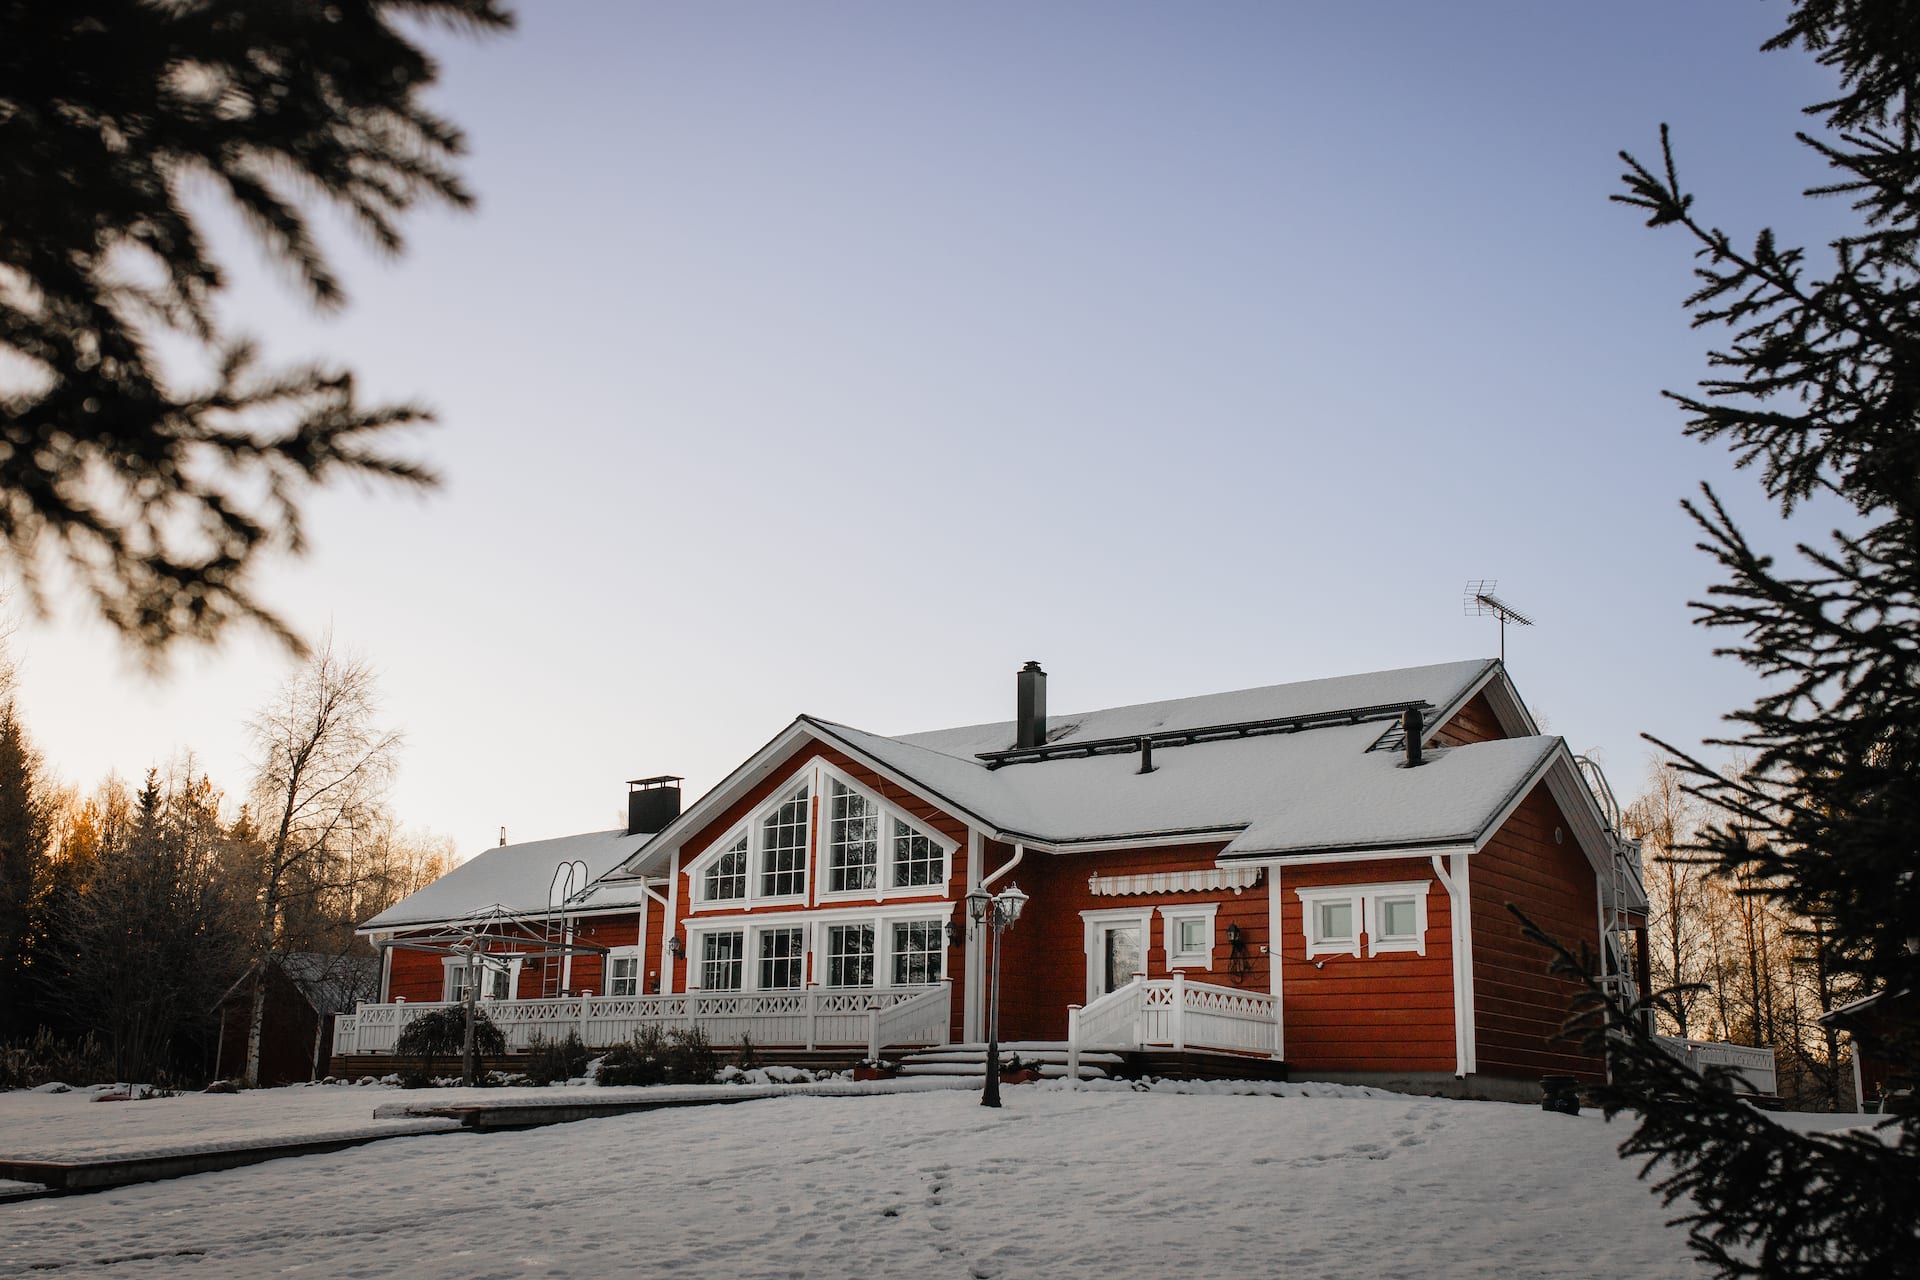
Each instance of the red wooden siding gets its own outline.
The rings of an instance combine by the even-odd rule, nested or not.
[[[435,1002],[443,999],[445,988],[441,955],[395,947],[391,953],[389,985],[385,998],[388,1002],[403,1000],[410,1003]]]
[[[1389,860],[1283,868],[1281,907],[1285,1057],[1300,1068],[1326,1071],[1453,1072],[1457,1066],[1452,987],[1451,900],[1427,859]],[[1295,891],[1328,886],[1428,880],[1426,953],[1393,952],[1375,956],[1323,955],[1318,969],[1308,958],[1302,903]]]
[[[1596,1079],[1605,1071],[1602,1062],[1554,1039],[1564,1021],[1576,986],[1546,973],[1549,952],[1524,938],[1506,903],[1516,903],[1540,927],[1576,953],[1582,943],[1596,946],[1598,929],[1597,885],[1593,870],[1577,846],[1563,816],[1543,783],[1535,788],[1482,851],[1472,856],[1470,869],[1474,955],[1475,1017],[1478,1069],[1489,1074],[1523,1076],[1563,1072]]]
[[[1210,869],[1222,844],[1211,843],[1163,849],[1059,855],[1030,852],[1016,869],[993,886],[996,891],[1016,882],[1032,899],[1017,925],[1003,935],[1001,1035],[1006,1040],[1065,1040],[1067,1006],[1086,1003],[1087,962],[1082,911],[1171,908],[1217,903],[1212,969],[1186,968],[1191,980],[1257,992],[1269,992],[1267,957],[1262,950],[1268,943],[1265,881],[1236,895],[1232,890],[1111,896],[1092,894],[1089,877]],[[1162,919],[1155,912],[1145,947],[1148,977],[1168,977]],[[1237,979],[1228,969],[1227,929],[1233,923],[1242,929],[1251,967]],[[989,867],[1003,865],[1012,853],[1007,845],[989,844],[986,861]]]
[[[1484,693],[1476,695],[1437,732],[1434,739],[1436,745],[1449,747],[1478,742],[1504,739],[1509,736],[1503,729]]]

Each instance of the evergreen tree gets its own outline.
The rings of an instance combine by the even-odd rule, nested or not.
[[[49,842],[49,813],[39,776],[39,763],[27,740],[11,699],[0,704],[0,1038],[32,1030],[34,1013],[25,961],[32,929],[35,886]]]
[[[1720,742],[1752,755],[1747,770],[1731,774],[1676,751],[1694,792],[1714,807],[1694,850],[1744,892],[1773,898],[1818,934],[1823,981],[1844,976],[1877,990],[1912,991],[1920,974],[1920,479],[1920,14],[1902,0],[1799,0],[1768,49],[1804,48],[1838,76],[1840,95],[1807,109],[1825,127],[1799,136],[1834,169],[1833,181],[1808,194],[1850,198],[1862,225],[1834,243],[1825,269],[1763,229],[1746,248],[1700,217],[1678,178],[1670,140],[1662,129],[1662,164],[1651,169],[1627,154],[1624,202],[1690,237],[1701,259],[1688,307],[1696,324],[1730,331],[1697,394],[1674,394],[1693,438],[1730,445],[1741,467],[1753,467],[1784,518],[1817,494],[1839,498],[1850,510],[1847,526],[1783,564],[1754,546],[1710,488],[1687,507],[1724,576],[1696,606],[1702,624],[1728,635],[1725,649],[1763,677],[1765,693],[1729,718],[1738,730]],[[1639,1129],[1623,1150],[1664,1168],[1661,1190],[1698,1206],[1688,1219],[1696,1249],[1725,1275],[1887,1278],[1920,1270],[1920,1117],[1908,1114],[1877,1137],[1795,1135],[1738,1101],[1722,1081],[1701,1081],[1664,1055],[1631,1015],[1590,986],[1576,1028],[1614,1056],[1606,1108],[1638,1111]],[[1913,1027],[1895,1053],[1914,1072]],[[1572,976],[1579,961],[1561,952],[1561,968]]]
[[[422,197],[465,207],[471,199],[448,164],[463,149],[460,133],[421,104],[437,68],[393,23],[398,15],[487,31],[511,22],[498,0],[0,0],[0,357],[0,544],[38,603],[37,574],[62,563],[122,635],[153,652],[182,637],[208,639],[234,618],[255,619],[291,639],[253,592],[261,552],[303,548],[299,501],[305,489],[345,473],[429,484],[426,470],[386,449],[391,430],[427,416],[414,405],[365,405],[350,374],[309,368],[263,372],[249,342],[224,333],[214,305],[226,279],[184,197],[190,181],[210,179],[323,309],[342,304],[343,289],[312,237],[298,195],[315,192],[338,206],[382,249],[401,248],[397,218]],[[191,357],[162,360],[160,339]]]

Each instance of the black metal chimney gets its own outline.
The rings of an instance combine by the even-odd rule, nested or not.
[[[681,776],[663,775],[629,781],[627,834],[653,834],[663,829],[680,815],[681,807]]]
[[[1028,661],[1017,675],[1016,749],[1027,749],[1045,744],[1047,731],[1046,686],[1047,676],[1038,661]]]
[[[1422,754],[1423,718],[1421,711],[1417,706],[1409,706],[1403,713],[1402,722],[1406,753],[1405,766],[1409,768],[1418,767],[1423,764]]]

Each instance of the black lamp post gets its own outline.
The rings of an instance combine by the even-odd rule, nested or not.
[[[988,931],[991,973],[988,1014],[988,1046],[982,1106],[1000,1108],[999,1049],[1000,934],[1017,920],[1029,897],[1015,885],[995,896],[982,887],[967,895],[969,915],[975,926],[985,926]]]

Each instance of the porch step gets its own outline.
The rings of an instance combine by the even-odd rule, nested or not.
[[[901,1057],[900,1075],[985,1079],[986,1073],[986,1046],[982,1044],[957,1044],[908,1053]],[[1024,1062],[1034,1063],[1044,1078],[1066,1078],[1068,1055],[1065,1046],[1046,1042],[1017,1042],[1001,1046],[1002,1059],[1016,1056]],[[1081,1054],[1079,1079],[1104,1079],[1117,1073],[1124,1063],[1120,1055],[1090,1051]]]

